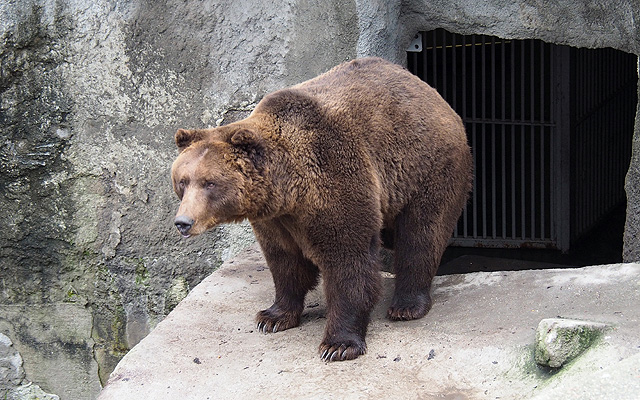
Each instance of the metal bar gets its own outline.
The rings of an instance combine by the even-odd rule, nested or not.
[[[550,75],[549,90],[550,99],[549,120],[554,124],[549,130],[550,138],[550,151],[549,155],[550,159],[550,171],[554,170],[555,164],[553,164],[554,156],[556,149],[556,142],[555,137],[558,133],[557,128],[557,124],[554,104],[557,98],[555,95],[556,85],[555,81],[556,71],[556,67],[555,62],[556,58],[555,53],[555,46],[549,45],[550,57],[549,77]],[[559,194],[554,184],[554,179],[551,173],[549,177],[550,193],[549,192],[550,199],[549,218],[550,222],[549,231],[551,240],[557,240],[556,231],[556,226],[555,221],[557,221],[554,204],[558,203],[557,199]]]
[[[516,131],[514,126],[512,126],[511,131],[511,207],[511,238],[515,240],[517,235],[516,231],[517,227],[516,220],[516,182],[515,153]],[[517,43],[514,43],[510,56],[511,56],[511,93],[510,97],[511,103],[511,120],[515,119],[516,113],[516,99],[515,78],[516,72],[515,55]]]
[[[515,120],[514,121],[508,120],[493,120],[489,118],[467,118],[464,122],[472,122],[482,124],[510,125],[521,126],[533,126],[537,127],[539,126],[548,127],[552,127],[556,125],[552,122],[527,121]]]
[[[466,43],[466,36],[462,36],[462,45],[461,49],[462,63],[462,104],[461,106],[462,114],[461,116],[464,120],[467,116],[467,85],[466,85],[468,77],[467,78],[466,57],[467,50]],[[469,205],[463,209],[463,228],[464,236],[467,237],[469,236]],[[475,176],[473,177],[474,181],[475,181]]]
[[[615,103],[615,99],[610,102],[608,107],[609,111],[604,114],[603,123],[604,130],[600,133],[604,138],[607,148],[606,160],[603,165],[603,171],[601,171],[601,184],[602,192],[600,196],[602,203],[599,218],[607,212],[609,208],[609,197],[612,180],[606,178],[612,176],[610,173],[611,169],[611,165],[619,161],[612,160],[613,154],[613,145],[612,140],[616,132],[616,123],[613,117],[618,116],[619,118],[618,110],[612,107]],[[605,85],[609,94],[615,86],[615,73],[609,73],[607,81]],[[615,65],[616,59],[615,54],[605,50],[605,54],[609,62],[607,70],[610,70],[612,65],[615,71]]]
[[[558,108],[554,112],[558,124],[555,137],[554,165],[554,185],[557,195],[555,210],[556,234],[558,246],[563,251],[568,250],[571,237],[571,170],[570,165],[571,147],[571,103],[566,101],[570,94],[570,80],[572,75],[571,70],[571,56],[569,47],[557,46],[554,59],[555,64],[554,69],[557,80],[554,104]]]
[[[457,110],[458,109],[457,96],[457,75],[458,77],[457,70],[457,39],[458,35],[451,35],[452,41],[451,51],[452,57],[452,65],[451,69],[452,83],[453,88],[452,93],[452,107]]]
[[[476,36],[472,34],[472,41],[471,56],[472,60],[471,83],[471,94],[472,96],[471,103],[472,111],[471,109],[472,116],[475,120],[476,114],[476,47],[475,49],[476,41]],[[477,226],[478,216],[478,209],[477,178],[477,174],[474,180],[473,187],[473,236],[477,238],[478,232]],[[472,130],[471,134],[472,148],[477,149],[476,140],[476,124],[471,124]],[[474,171],[477,171],[477,153],[474,153]]]
[[[467,63],[467,49],[466,42],[467,36],[462,36],[462,66],[463,64],[462,73],[462,97],[463,95],[461,110],[462,108],[462,113],[461,117],[465,120],[468,118],[467,112],[467,83],[468,79],[467,72],[468,72],[466,67]]]
[[[582,132],[578,130],[577,125],[574,125],[574,130],[572,133],[575,139],[571,141],[575,148],[576,156],[576,165],[585,165],[584,169],[576,169],[576,173],[571,177],[574,181],[575,194],[574,199],[575,206],[571,212],[572,216],[575,214],[574,221],[572,221],[572,230],[571,235],[573,236],[574,232],[579,231],[580,227],[584,218],[584,213],[586,209],[586,198],[583,194],[584,183],[584,175],[586,175],[588,166],[584,162],[583,158],[584,146],[584,142]],[[575,53],[578,60],[577,68],[579,73],[579,77],[574,84],[577,95],[572,97],[582,99],[582,103],[578,111],[582,113],[587,106],[588,98],[590,94],[590,86],[585,78],[585,71],[586,61],[584,58],[584,53],[580,50],[576,50]]]
[[[419,53],[417,52],[411,52],[409,56],[411,60],[410,64],[413,66],[413,70],[416,71],[416,75],[417,73],[418,61]]]
[[[589,148],[589,160],[595,160],[594,167],[591,171],[591,175],[588,181],[588,193],[591,204],[590,204],[588,217],[585,224],[584,229],[586,231],[590,225],[598,209],[597,201],[598,195],[595,189],[597,186],[599,175],[599,170],[601,170],[602,166],[600,154],[596,154],[593,149],[597,148],[602,151],[601,139],[598,134],[600,122],[597,117],[593,124],[589,124],[591,129],[590,136],[591,140],[594,146]],[[600,71],[600,62],[592,57],[593,61],[596,66],[596,73],[592,75],[592,80],[595,90],[595,95],[594,102],[596,103],[600,101],[601,95],[601,91],[599,79]]]
[[[611,104],[612,112],[606,114],[609,120],[606,126],[612,127],[608,137],[608,142],[610,147],[609,158],[607,165],[606,176],[611,178],[605,180],[607,186],[605,192],[606,211],[615,203],[614,193],[617,182],[616,166],[622,162],[618,155],[616,143],[618,138],[623,135],[623,131],[620,127],[620,121],[624,119],[624,108],[618,103],[619,97],[616,96]],[[614,73],[611,75],[609,87],[615,93],[620,81],[619,72],[620,58],[618,52],[612,52],[613,68]]]
[[[491,189],[492,193],[491,198],[492,212],[491,216],[492,224],[492,238],[497,238],[497,218],[496,209],[497,205],[496,196],[496,152],[492,150],[491,155],[492,164],[491,171]],[[491,71],[492,81],[491,79],[492,97],[491,101],[492,109],[492,121],[496,121],[496,77],[495,73],[496,69],[496,46],[495,37],[491,37]],[[491,146],[496,147],[496,125],[492,123],[491,126]]]
[[[605,140],[606,138],[602,115],[597,116],[594,134],[599,146],[600,152],[591,152],[597,156],[598,166],[595,171],[595,178],[592,182],[591,190],[594,203],[593,211],[589,223],[589,227],[591,227],[603,210],[603,198],[604,190],[602,190],[603,176],[603,171],[606,169],[604,160],[607,155],[608,150],[608,146]],[[605,92],[602,77],[602,57],[595,57],[598,66],[597,70],[596,83],[598,87],[598,102],[602,102],[605,96]]]
[[[437,64],[439,57],[438,59],[437,48],[437,30],[435,30],[432,34],[432,55],[431,59],[432,63],[433,85],[436,89],[439,87],[438,77]]]
[[[452,238],[448,243],[455,246],[468,247],[499,248],[516,249],[525,247],[529,249],[555,249],[560,250],[555,242],[548,240],[527,240],[523,241],[518,239],[514,240],[512,239],[508,239],[497,241],[485,240],[473,238]]]
[[[540,193],[540,238],[546,239],[546,228],[545,224],[546,212],[546,194],[545,187],[546,183],[545,174],[545,142],[546,128],[541,127],[540,144],[539,150],[540,156],[540,162],[539,171],[540,177],[539,181]],[[540,42],[540,69],[541,73],[540,78],[540,120],[545,121],[545,96],[546,94],[545,87],[548,75],[546,74],[545,53],[547,44]]]
[[[422,56],[422,72],[423,76],[422,79],[429,84],[432,84],[432,82],[429,78],[428,73],[428,63],[427,61],[430,53],[427,47],[427,43],[428,41],[427,37],[432,34],[430,33],[432,32],[425,32],[422,36],[423,47]]]
[[[488,206],[487,201],[487,160],[486,137],[486,124],[481,124],[482,156],[482,237],[487,238],[487,210]],[[486,117],[486,103],[485,99],[486,93],[486,48],[485,37],[481,35],[481,60],[482,64],[481,69],[481,93],[482,97],[481,106],[481,115]]]
[[[595,153],[598,157],[600,166],[596,171],[596,178],[592,190],[594,194],[594,199],[595,203],[594,210],[589,226],[590,227],[594,224],[600,215],[602,215],[605,208],[605,200],[604,196],[606,193],[602,186],[604,182],[604,178],[603,174],[606,170],[606,164],[608,164],[605,160],[609,155],[609,145],[606,140],[605,125],[605,120],[601,114],[597,119],[597,129],[594,133],[597,137],[603,151]],[[602,72],[603,68],[603,62],[602,57],[596,57],[598,65],[598,73],[597,80],[599,88],[598,100],[603,102],[603,98],[606,97],[606,86],[604,81]],[[609,64],[610,59],[606,60]]]
[[[441,29],[442,45],[441,43],[442,53],[441,57],[442,71],[442,92],[445,99],[451,99],[448,93],[447,76],[447,58],[446,54],[447,48],[447,43],[446,36],[447,32]]]
[[[580,186],[580,197],[583,202],[581,209],[580,207],[581,217],[579,220],[580,225],[579,229],[575,229],[575,235],[581,233],[589,212],[590,202],[587,186],[593,164],[586,164],[589,146],[592,146],[588,123],[585,130],[576,130],[576,134],[581,136],[585,140],[580,140],[581,150],[581,165],[587,165],[586,173],[578,183]],[[586,105],[589,107],[595,91],[593,81],[592,79],[585,79],[585,81],[580,83],[587,86]],[[585,56],[585,60],[582,66],[584,75],[582,76],[585,78],[592,78],[586,75],[586,67],[589,60],[586,57],[586,53],[581,49],[582,54]]]
[[[526,201],[525,172],[525,162],[526,158],[525,149],[525,132],[524,127],[521,128],[520,147],[520,158],[521,162],[520,169],[520,174],[521,206],[520,210],[521,214],[520,216],[521,224],[520,236],[524,240],[526,236]],[[524,121],[526,119],[525,110],[525,95],[526,91],[525,82],[526,77],[525,72],[525,55],[526,49],[523,42],[520,48],[521,74],[520,88],[521,112],[521,116]]]
[[[506,240],[507,226],[507,214],[506,216],[507,207],[506,184],[507,186],[506,165],[506,126],[502,123],[501,128],[501,187],[502,202],[501,200],[502,222],[502,238]],[[502,50],[501,55],[501,88],[502,118],[506,120],[506,50],[506,42],[502,40],[501,45]]]
[[[531,179],[530,186],[530,222],[531,226],[530,231],[530,238],[536,238],[536,233],[535,229],[536,223],[536,205],[535,196],[536,190],[535,157],[535,141],[537,132],[535,127],[532,127],[530,133],[531,136],[530,141],[530,181]],[[529,63],[530,75],[530,117],[533,122],[535,116],[535,89],[536,67],[534,63],[535,57],[535,44],[533,41],[529,41],[530,47],[530,55],[531,59]]]
[[[624,108],[618,102],[619,96],[611,104],[612,112],[606,114],[610,122],[606,125],[612,127],[608,137],[608,142],[610,147],[609,156],[615,162],[607,162],[606,177],[618,177],[615,173],[616,166],[622,162],[621,158],[617,157],[616,139],[623,135],[623,131],[620,127],[620,121],[624,120]],[[612,179],[605,179],[609,186],[605,193],[606,195],[606,211],[613,207],[615,200],[613,194],[615,190],[614,184],[617,184],[617,178]],[[618,75],[620,58],[618,53],[612,51],[612,59],[614,60],[616,73],[613,77],[609,86],[614,92],[617,87],[619,79]]]

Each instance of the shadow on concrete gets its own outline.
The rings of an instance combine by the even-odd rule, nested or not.
[[[622,263],[623,236],[626,213],[626,203],[615,209],[589,232],[577,240],[567,253],[556,250],[522,249],[500,249],[449,247],[443,256],[438,275],[444,275],[475,272],[509,271],[566,268],[572,268],[593,265]]]

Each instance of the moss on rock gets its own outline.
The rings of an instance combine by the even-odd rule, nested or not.
[[[556,318],[544,319],[539,323],[536,333],[535,352],[535,359],[537,364],[544,367],[556,368],[560,368],[570,361],[577,357],[594,344],[608,327],[606,324],[584,321]]]

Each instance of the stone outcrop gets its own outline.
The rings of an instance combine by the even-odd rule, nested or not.
[[[52,400],[59,400],[58,396],[44,392],[40,387],[26,380],[23,365],[23,361],[21,355],[13,346],[11,339],[0,332],[0,398],[7,400],[24,400],[29,399]]]
[[[605,324],[586,321],[558,318],[543,319],[539,324],[536,331],[535,346],[535,359],[538,365],[553,368],[560,368],[577,357],[585,351],[597,341],[605,330],[610,327]]]

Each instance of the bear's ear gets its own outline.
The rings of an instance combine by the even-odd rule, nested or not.
[[[181,153],[182,151],[193,143],[204,139],[205,131],[201,130],[194,130],[178,129],[175,135],[175,141],[178,148]]]
[[[248,129],[242,129],[235,132],[229,139],[231,145],[232,145],[248,155],[255,163],[259,162],[262,158],[264,154],[265,144],[264,139],[257,133]]]

